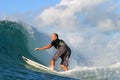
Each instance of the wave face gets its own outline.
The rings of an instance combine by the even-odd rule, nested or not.
[[[22,80],[38,80],[40,79],[45,80],[48,78],[45,76],[50,76],[51,80],[56,79],[54,78],[59,76],[57,76],[41,73],[35,72],[31,70],[26,68],[25,65],[26,63],[23,61],[21,56],[25,56],[33,60],[38,60],[36,59],[35,58],[30,51],[31,51],[28,45],[30,40],[29,39],[33,40],[31,41],[35,41],[35,40],[32,35],[32,28],[30,26],[26,25],[23,23],[14,22],[8,21],[0,21],[0,80],[19,80],[17,79]],[[65,79],[69,79],[67,78],[59,77],[59,78],[64,80]],[[41,33],[37,34],[40,35],[44,36],[45,35]],[[34,45],[33,47],[35,47]]]
[[[36,80],[41,79],[43,80],[48,79],[47,75],[48,76],[52,79],[50,80],[58,80],[58,78],[61,80],[69,80],[69,78],[66,78],[43,73],[34,71],[28,64],[26,67],[26,63],[23,61],[21,56],[25,56],[29,58],[47,66],[49,66],[50,61],[53,55],[54,50],[53,49],[42,51],[35,51],[34,48],[36,47],[40,47],[45,45],[48,43],[50,43],[50,36],[46,34],[41,32],[30,26],[23,23],[7,21],[0,21],[0,73],[0,80],[18,80],[16,79],[23,80]],[[71,61],[70,65],[72,65],[71,70],[66,72],[60,72],[61,76],[65,76],[79,79],[86,80],[105,80],[107,79],[114,80],[114,78],[117,80],[119,80],[120,79],[119,74],[120,76],[120,64],[119,62],[113,65],[107,66],[95,67],[95,66],[90,67],[84,66],[85,67],[80,66],[74,67],[77,65],[73,65],[72,61]],[[78,63],[82,60],[87,60],[85,59],[80,59],[83,57],[79,57],[81,58],[77,59],[77,63]],[[56,69],[58,69],[59,65],[58,65],[60,60],[58,60],[58,61],[56,64]],[[71,59],[72,60],[76,60],[76,57],[72,56]]]
[[[29,53],[28,49],[27,48],[27,38],[24,33],[26,32],[24,28],[23,29],[22,25],[15,23],[17,22],[2,21],[0,23],[0,64],[1,64],[8,67],[11,66],[17,66],[20,61],[21,63],[21,55],[26,55],[30,56]]]

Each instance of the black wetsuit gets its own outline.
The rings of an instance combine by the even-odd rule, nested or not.
[[[68,62],[71,54],[71,50],[66,44],[63,40],[58,39],[56,40],[51,42],[52,46],[54,46],[57,50],[57,51],[54,55],[52,59],[53,60],[58,60],[56,59],[61,58],[62,59],[61,64],[61,65],[68,66]]]

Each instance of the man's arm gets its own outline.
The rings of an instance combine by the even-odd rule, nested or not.
[[[52,44],[49,44],[41,48],[35,48],[35,50],[43,50],[48,49],[52,47]]]

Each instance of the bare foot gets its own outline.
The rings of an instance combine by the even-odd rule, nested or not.
[[[52,69],[50,70],[54,70],[54,67],[53,66],[49,67]]]
[[[65,71],[69,70],[68,69],[68,67],[63,65],[60,65],[61,68]]]

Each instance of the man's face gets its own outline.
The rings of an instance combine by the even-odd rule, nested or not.
[[[54,34],[52,34],[51,39],[53,41],[57,39],[57,36]]]

